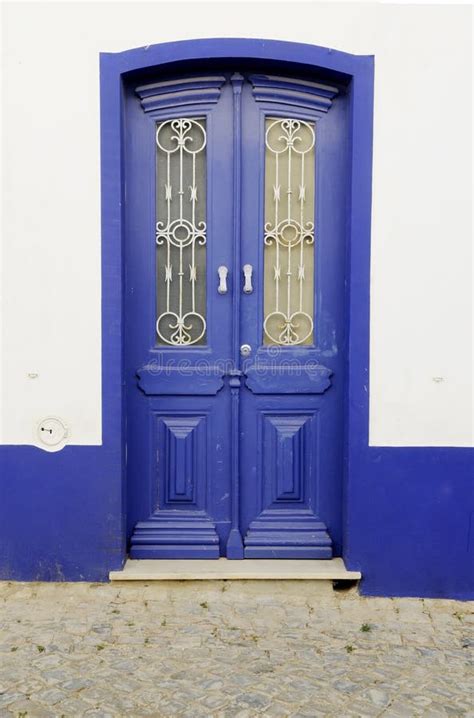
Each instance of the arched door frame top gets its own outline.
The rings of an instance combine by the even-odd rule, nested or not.
[[[315,77],[340,77],[347,86],[350,97],[350,144],[348,173],[349,195],[346,223],[348,229],[347,298],[346,316],[348,325],[345,454],[345,527],[350,526],[351,495],[356,492],[359,479],[351,470],[358,451],[368,446],[369,385],[369,303],[373,104],[374,56],[358,56],[313,45],[271,40],[227,38],[183,41],[154,45],[118,53],[103,53],[100,58],[101,90],[102,288],[102,391],[103,443],[120,468],[120,479],[125,487],[125,454],[123,376],[123,266],[124,204],[123,197],[124,177],[122,144],[123,122],[123,84],[128,74],[136,72],[167,72],[186,65],[211,61],[233,62],[278,63],[283,71],[298,66]],[[351,535],[347,529],[344,538],[344,557],[348,568],[360,568],[351,556]],[[122,516],[126,515],[125,490],[123,490]],[[125,522],[123,522],[123,557],[125,557]]]

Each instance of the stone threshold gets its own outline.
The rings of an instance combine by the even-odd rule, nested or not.
[[[181,560],[155,559],[127,560],[122,570],[109,572],[110,581],[155,581],[208,580],[343,580],[355,581],[361,578],[360,571],[348,571],[341,557],[328,560],[253,559],[239,560],[229,560],[221,558],[216,560]]]

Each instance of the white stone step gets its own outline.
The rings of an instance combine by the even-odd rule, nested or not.
[[[297,580],[358,580],[362,577],[360,571],[348,571],[341,557],[328,560],[301,560],[261,559],[229,560],[222,558],[217,560],[179,560],[155,559],[127,560],[122,570],[109,572],[110,581],[160,581],[183,580]]]

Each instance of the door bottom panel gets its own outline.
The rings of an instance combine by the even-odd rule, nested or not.
[[[292,517],[288,511],[281,515],[271,513],[267,514],[263,513],[259,518],[251,522],[244,540],[245,558],[329,559],[333,556],[331,539],[324,524],[315,517],[303,517],[296,515]]]
[[[199,516],[173,511],[160,511],[159,513],[150,517],[147,521],[139,522],[136,526],[131,539],[130,555],[131,559],[150,558],[174,558],[185,559],[200,558],[215,559],[219,558],[219,539],[214,522],[204,516]]]

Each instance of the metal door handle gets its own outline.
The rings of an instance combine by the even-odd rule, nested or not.
[[[218,289],[218,294],[226,294],[228,290],[227,285],[228,268],[222,265],[218,267],[219,284]]]
[[[252,272],[253,270],[252,265],[246,263],[243,267],[244,278],[244,282],[243,293],[249,294],[253,292],[252,281]]]

